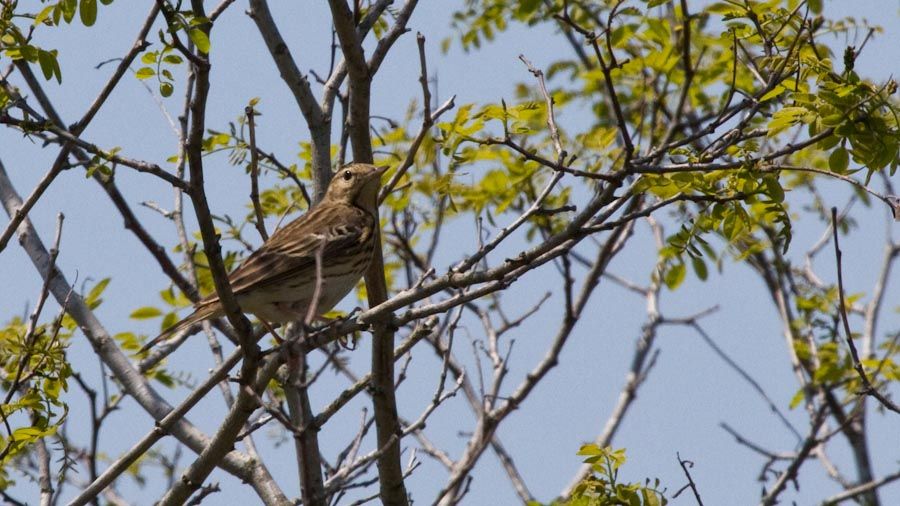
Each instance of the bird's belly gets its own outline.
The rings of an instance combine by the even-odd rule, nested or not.
[[[281,323],[302,320],[306,318],[315,288],[315,280],[312,279],[299,285],[291,286],[282,286],[263,292],[240,298],[239,302],[244,311],[251,313],[268,322]],[[339,302],[355,287],[363,272],[347,272],[349,273],[327,276],[322,280],[319,297],[314,316],[318,316],[329,311]]]

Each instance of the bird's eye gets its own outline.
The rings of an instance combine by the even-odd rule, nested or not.
[[[345,170],[347,171],[344,171],[342,176],[345,181],[347,181],[351,180],[353,176],[351,171],[349,170]]]

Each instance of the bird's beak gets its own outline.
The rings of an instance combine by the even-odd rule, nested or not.
[[[373,180],[380,181],[381,176],[391,167],[389,165],[377,166],[374,171],[369,174],[369,180]]]

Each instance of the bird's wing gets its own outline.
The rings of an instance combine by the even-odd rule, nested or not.
[[[229,277],[234,292],[238,294],[252,288],[263,287],[271,283],[276,283],[302,269],[314,270],[316,255],[324,239],[325,243],[321,258],[326,258],[366,241],[373,230],[374,221],[373,217],[361,210],[348,206],[343,206],[339,209],[318,207],[275,232],[265,244],[247,258]]]

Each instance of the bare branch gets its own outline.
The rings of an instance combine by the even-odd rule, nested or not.
[[[465,272],[473,267],[484,258],[512,233],[528,220],[533,215],[540,209],[543,202],[547,199],[554,188],[564,174],[561,172],[556,172],[549,180],[542,191],[525,212],[521,214],[508,226],[501,229],[493,239],[479,248],[475,253],[458,264],[452,270],[456,272]]]
[[[557,154],[557,163],[562,165],[566,157],[566,152],[562,147],[559,132],[555,120],[554,107],[555,101],[546,88],[543,71],[536,69],[528,59],[523,54],[519,54],[519,58],[526,66],[529,72],[533,74],[538,81],[541,94],[544,96],[547,109],[547,123],[552,141]]]
[[[401,179],[415,162],[415,157],[422,142],[429,133],[431,125],[445,112],[451,109],[455,106],[455,96],[451,96],[450,98],[434,111],[433,115],[429,116],[427,122],[423,120],[423,125],[410,146],[407,152],[407,156],[388,181],[384,184],[379,192],[379,203],[383,203],[384,199],[394,190]]]
[[[378,42],[371,58],[367,64],[371,76],[375,75],[384,59],[393,45],[399,37],[408,31],[407,24],[413,12],[417,6],[419,0],[406,0],[403,6],[399,11],[396,16],[394,24],[388,32]],[[353,74],[351,69],[351,80]]]
[[[428,80],[425,50],[425,36],[418,32],[417,39],[421,72],[419,79],[423,93],[423,121],[419,132],[414,139],[408,150],[404,161],[391,177],[387,183],[383,185],[379,192],[379,203],[383,202],[386,197],[393,191],[399,181],[406,173],[409,168],[414,164],[416,155],[420,146],[426,135],[430,133],[431,128],[437,119],[445,112],[454,107],[455,94],[431,114],[431,94],[428,87]]]
[[[795,479],[800,468],[814,448],[819,444],[817,435],[825,419],[825,410],[819,410],[813,417],[809,433],[806,437],[801,447],[786,469],[780,475],[769,491],[764,495],[760,503],[761,506],[773,506],[778,503],[778,497],[784,490],[788,482]]]
[[[658,301],[661,287],[660,282],[661,276],[657,274],[653,279],[652,285],[641,293],[646,298],[647,319],[642,326],[641,334],[636,343],[630,368],[627,373],[625,383],[620,392],[618,399],[599,436],[595,439],[595,443],[601,447],[609,446],[622,423],[627,413],[637,396],[637,392],[646,379],[650,371],[655,364],[659,351],[658,349],[651,354],[658,329],[662,321],[659,312]],[[591,466],[586,464],[581,466],[560,496],[564,497],[570,497],[573,491],[591,472]]]
[[[318,202],[324,195],[331,177],[330,145],[331,141],[331,123],[330,116],[323,113],[322,109],[317,102],[311,89],[308,78],[300,71],[290,50],[280,33],[270,11],[266,0],[251,0],[248,14],[254,21],[280,73],[281,77],[292,93],[310,130],[313,163],[314,201]]]
[[[511,456],[501,444],[496,435],[491,442],[491,447],[499,459],[511,482],[516,493],[522,501],[526,504],[535,500],[533,496],[528,489]]]
[[[47,447],[45,438],[39,438],[36,443],[39,465],[40,506],[49,506],[52,504],[54,491],[51,480],[50,453]]]
[[[155,428],[124,454],[115,461],[95,480],[70,502],[68,506],[81,506],[90,502],[141,457],[159,440],[166,436],[175,423],[180,420],[213,388],[227,377],[230,370],[240,361],[242,354],[239,348],[233,353],[200,385],[179,405],[172,410],[156,423]]]
[[[255,218],[255,226],[263,241],[268,240],[268,233],[266,232],[263,214],[259,199],[258,179],[259,167],[259,153],[256,148],[255,119],[256,113],[253,106],[247,106],[245,109],[249,133],[249,147],[251,159],[250,164],[251,189],[250,198],[254,210]]]
[[[46,190],[55,179],[65,168],[65,156],[59,156],[51,168],[20,207],[13,211],[10,221],[0,236],[0,251],[1,253],[21,223]]]
[[[855,486],[825,499],[821,504],[830,506],[835,505],[847,500],[854,499],[861,495],[865,494],[880,488],[885,485],[900,479],[900,471],[899,471],[875,480]]]
[[[0,123],[7,124],[18,127],[26,131],[36,130],[49,132],[55,135],[61,144],[67,143],[79,147],[103,160],[116,164],[132,168],[140,172],[153,175],[178,188],[187,189],[187,183],[164,170],[156,164],[130,158],[112,153],[78,137],[67,130],[43,121],[36,122],[16,119],[6,116],[0,116]]]
[[[456,463],[446,485],[438,494],[436,503],[445,504],[454,503],[461,494],[467,477],[489,442],[499,423],[521,403],[531,392],[537,384],[558,362],[558,357],[602,275],[611,259],[619,252],[634,226],[633,221],[615,230],[598,252],[597,258],[586,276],[577,299],[573,303],[571,309],[567,309],[559,329],[546,354],[525,378],[500,405],[481,416],[474,433],[471,437],[464,453]]]
[[[680,457],[680,453],[676,452],[676,456],[679,463],[682,469],[688,480],[688,485],[692,492],[698,505],[699,506],[703,506],[703,503],[699,493],[690,473],[689,467],[693,467],[694,463],[692,461],[684,460]],[[672,497],[674,498],[678,496],[678,492]]]
[[[699,324],[696,320],[692,320],[687,324],[692,327],[704,341],[714,352],[743,378],[760,396],[765,401],[769,408],[789,431],[794,434],[798,441],[802,440],[802,436],[790,422],[768,395],[759,383],[745,370],[721,349]]]
[[[68,308],[68,312],[77,323],[103,362],[107,365],[128,394],[146,411],[157,420],[162,419],[173,409],[146,381],[134,368],[126,356],[118,349],[113,339],[79,295],[74,292],[62,273],[57,272],[50,281],[50,290],[59,304]],[[285,496],[279,491],[271,487],[271,478],[260,463],[253,463],[245,456],[235,451],[219,460],[219,465],[225,470],[253,485],[255,489],[267,503],[276,504]],[[27,217],[19,227],[20,243],[31,259],[43,279],[51,275],[48,270],[49,254]],[[178,419],[170,431],[183,443],[194,451],[199,452],[208,445],[209,439],[186,420]],[[9,214],[17,207],[21,205],[21,201],[8,178],[4,168],[0,164],[0,201]]]
[[[208,475],[222,458],[232,450],[234,442],[250,415],[255,411],[259,392],[265,389],[281,364],[276,353],[262,361],[255,379],[248,379],[239,391],[234,403],[212,439],[195,460],[184,472],[181,477],[159,502],[162,506],[181,504],[195,491],[199,489]],[[291,503],[283,496],[276,497],[260,494],[267,504],[286,506]],[[264,483],[271,488],[275,484],[269,476]],[[248,360],[245,355],[244,365]]]
[[[854,368],[862,381],[864,388],[862,393],[872,396],[883,406],[891,411],[900,414],[900,407],[888,398],[872,385],[864,368],[861,363],[856,347],[853,341],[853,337],[848,318],[844,295],[842,268],[842,252],[839,248],[837,218],[837,208],[832,207],[831,211],[833,236],[834,242],[837,272],[839,303],[839,311],[845,334],[845,340],[847,343]]]

